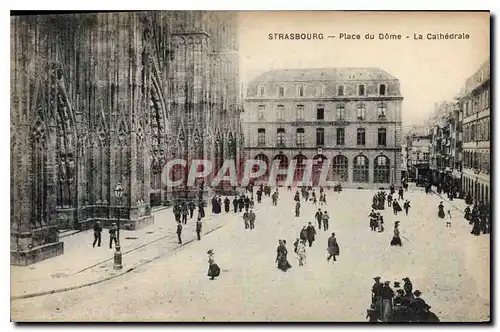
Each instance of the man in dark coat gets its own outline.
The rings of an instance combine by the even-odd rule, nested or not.
[[[322,211],[320,210],[322,209],[318,209],[318,210],[315,214],[315,219],[316,219],[318,223],[318,227],[320,231],[321,230],[323,215]]]
[[[328,248],[327,248],[329,255],[327,258],[328,263],[329,261],[333,256],[333,260],[335,263],[336,259],[336,256],[339,255],[339,247],[337,241],[335,237],[335,233],[332,233],[331,237],[328,240]]]
[[[238,198],[236,197],[234,197],[232,202],[233,206],[234,213],[237,213],[238,207]]]
[[[196,207],[194,202],[191,200],[189,203],[188,208],[189,206],[190,215],[190,219],[194,218],[193,217],[193,214]]]
[[[227,196],[224,200],[224,202],[225,212],[228,213],[230,209],[230,201],[228,197]]]
[[[381,302],[381,300],[383,285],[380,281],[381,278],[380,277],[376,277],[374,278],[375,282],[374,285],[372,287],[372,303],[378,305],[376,306],[380,306]]]
[[[201,236],[202,226],[201,218],[198,217],[196,224],[196,229],[197,239],[198,241],[201,240]]]
[[[252,209],[248,212],[248,217],[250,230],[254,229],[255,227],[255,222],[256,216]]]
[[[400,188],[398,192],[399,197],[398,198],[398,199],[403,200],[404,200],[404,192],[403,188]]]
[[[101,226],[99,221],[97,221],[93,229],[94,231],[94,237],[93,246],[94,248],[97,242],[99,248],[101,245],[101,240],[102,226]]]
[[[177,224],[177,231],[176,231],[178,238],[178,244],[182,244],[181,233],[182,235],[182,225],[180,221]]]
[[[311,247],[313,242],[315,241],[315,237],[316,233],[315,229],[311,222],[309,222],[309,224],[307,228],[307,239],[309,243],[309,247]]]
[[[298,201],[296,202],[295,211],[295,217],[299,217],[300,215],[300,210],[301,204],[300,206],[300,201]]]

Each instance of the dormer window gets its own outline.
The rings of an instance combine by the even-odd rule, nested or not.
[[[302,85],[298,87],[298,93],[299,97],[304,97],[304,90],[305,90],[303,85]]]
[[[359,85],[358,86],[358,96],[364,96],[365,94],[365,85],[361,84]]]
[[[285,90],[283,86],[279,86],[278,89],[278,96],[280,97],[284,97],[285,93]]]
[[[380,84],[379,87],[379,95],[381,96],[385,96],[386,94],[386,85],[384,84]]]
[[[258,94],[260,97],[264,97],[265,95],[265,86],[263,85],[259,85],[258,88]]]
[[[344,96],[344,85],[338,85],[337,90],[337,95],[340,96]]]

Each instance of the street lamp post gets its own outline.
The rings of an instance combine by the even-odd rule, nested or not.
[[[114,254],[114,269],[122,269],[122,255],[120,245],[120,212],[121,198],[122,200],[124,190],[120,183],[118,183],[114,191],[115,192],[115,196],[117,199],[118,204],[117,225],[117,239],[115,244],[115,248],[116,250]]]

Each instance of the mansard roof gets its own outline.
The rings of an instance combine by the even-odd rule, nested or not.
[[[397,78],[382,69],[375,67],[339,67],[337,68],[321,68],[299,69],[281,69],[268,71],[251,80],[251,83],[284,82],[302,82],[325,81],[380,81],[397,80]]]

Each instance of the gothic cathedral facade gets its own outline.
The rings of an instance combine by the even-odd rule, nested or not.
[[[97,220],[106,227],[120,217],[124,228],[133,230],[153,223],[152,207],[171,203],[180,191],[167,189],[162,176],[162,168],[172,158],[209,160],[220,167],[224,159],[233,158],[238,163],[242,155],[243,137],[240,122],[241,102],[239,73],[237,13],[227,12],[171,12],[156,12],[87,13],[57,15],[17,16],[11,17],[11,264],[26,265],[64,253],[63,243],[59,241],[60,229],[90,229]],[[119,182],[125,192],[122,199],[115,198],[114,190]]]

